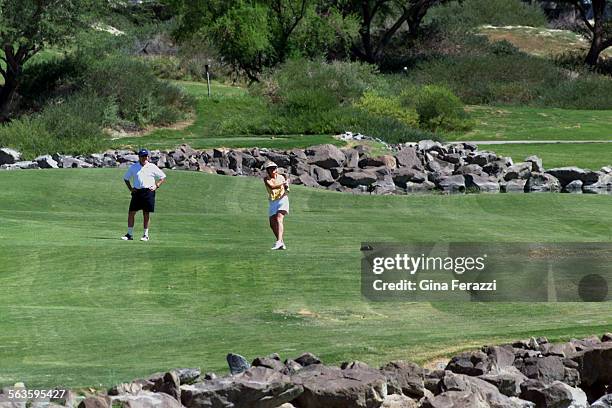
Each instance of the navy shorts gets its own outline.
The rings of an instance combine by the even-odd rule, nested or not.
[[[148,189],[138,189],[133,192],[129,208],[129,212],[135,211],[154,212],[155,202],[155,192]]]

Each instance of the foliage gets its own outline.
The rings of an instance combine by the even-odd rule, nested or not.
[[[341,105],[347,105],[361,96],[366,90],[374,88],[379,81],[375,75],[376,69],[372,65],[355,62],[345,62],[335,61],[330,63],[300,59],[291,59],[271,72],[262,80],[261,84],[257,84],[252,87],[253,94],[265,96],[271,103],[275,104],[288,113],[323,111],[331,109]]]
[[[419,127],[428,130],[435,132],[439,130],[449,131],[458,130],[467,130],[473,125],[468,119],[461,101],[453,92],[444,86],[434,85],[428,85],[418,88],[410,88],[402,92],[402,102],[404,106],[413,107],[418,115]]]
[[[157,79],[148,65],[141,61],[120,56],[107,58],[89,67],[84,77],[84,88],[93,93],[107,100],[111,100],[117,107],[118,118],[129,125],[140,127],[172,123],[182,117],[185,111],[190,109],[192,101],[184,96],[178,88]]]
[[[399,97],[387,96],[381,96],[374,92],[366,92],[354,105],[373,116],[388,117],[396,120],[414,128],[418,127],[419,123],[419,116],[414,109],[402,105]]]
[[[435,21],[446,31],[465,31],[485,24],[497,26],[518,25],[522,25],[542,27],[547,25],[547,19],[542,9],[537,3],[533,4],[529,4],[520,0],[466,0],[458,2],[449,2],[440,6],[433,8],[428,19]]]

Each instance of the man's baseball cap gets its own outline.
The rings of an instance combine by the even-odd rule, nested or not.
[[[277,164],[270,160],[268,160],[264,165],[264,169],[267,169],[272,167],[276,168],[278,167]]]
[[[145,156],[149,156],[149,152],[148,150],[143,148],[138,151],[138,156],[141,157]]]

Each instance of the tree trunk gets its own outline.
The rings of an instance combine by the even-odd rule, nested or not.
[[[606,48],[604,45],[604,22],[604,16],[606,5],[606,0],[593,0],[592,5],[594,21],[592,28],[592,39],[590,49],[585,60],[586,64],[592,67],[597,64],[600,53]]]
[[[10,118],[10,109],[11,103],[18,85],[18,81],[16,76],[12,69],[8,68],[4,76],[5,82],[0,89],[0,122],[7,122]]]

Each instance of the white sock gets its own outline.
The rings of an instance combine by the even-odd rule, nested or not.
[[[144,236],[148,236],[149,235],[148,232],[148,228],[147,228],[145,229],[144,230]]]
[[[128,227],[128,231],[127,234],[129,235],[133,235],[133,227]]]

